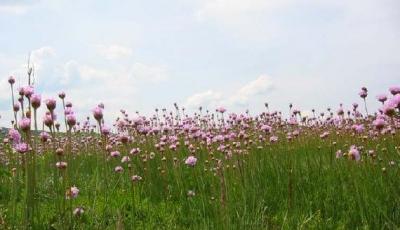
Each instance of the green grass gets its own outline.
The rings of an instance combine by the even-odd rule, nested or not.
[[[189,154],[187,147],[178,147],[177,151],[166,150],[163,154],[154,149],[154,139],[137,136],[137,141],[131,146],[118,146],[122,155],[127,155],[127,151],[132,147],[140,147],[142,153],[131,157],[131,169],[125,164],[120,164],[120,158],[104,161],[104,152],[95,140],[86,147],[78,146],[76,153],[68,163],[68,176],[63,187],[63,179],[59,177],[59,170],[55,170],[55,157],[50,148],[37,159],[37,190],[35,197],[37,205],[34,229],[396,229],[400,227],[400,187],[399,172],[400,156],[398,147],[400,140],[399,134],[364,139],[360,136],[353,136],[343,131],[338,135],[331,135],[323,141],[314,130],[304,128],[300,136],[288,143],[282,132],[279,143],[273,144],[257,142],[256,135],[250,138],[255,143],[246,145],[243,140],[241,144],[242,153],[234,152],[232,158],[228,159],[216,150],[216,145],[207,149],[197,141],[190,141],[200,148],[195,152],[199,162],[193,167],[188,167],[182,162]],[[12,164],[0,166],[0,229],[24,229],[25,189],[21,166],[15,177],[11,172]],[[365,147],[362,151],[362,161],[357,162],[344,157],[336,160],[335,153],[339,148],[346,152],[352,144]],[[61,209],[65,189],[75,184],[81,191],[76,199],[68,200]],[[83,207],[85,212],[81,217],[72,215],[72,210],[79,206]],[[135,174],[142,176],[143,180],[136,183],[131,182],[130,177]],[[121,165],[125,168],[122,174],[113,173],[116,165]],[[369,149],[375,150],[377,156],[374,158],[367,155]],[[194,197],[187,196],[189,190],[196,192]],[[149,158],[150,151],[156,153],[154,159]],[[138,144],[140,139],[144,139],[144,143]],[[395,165],[389,165],[389,161],[394,161]],[[19,155],[14,153],[13,160]]]

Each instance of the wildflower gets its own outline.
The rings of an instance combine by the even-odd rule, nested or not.
[[[33,94],[30,98],[32,107],[35,109],[39,108],[41,104],[41,96],[38,94]]]
[[[64,99],[66,95],[65,92],[60,92],[58,95],[60,99]]]
[[[53,111],[56,107],[56,100],[52,98],[48,99],[46,101],[46,106],[49,111]]]
[[[278,141],[278,137],[276,136],[271,136],[269,140],[270,140],[271,143],[274,143]]]
[[[17,152],[23,154],[29,151],[29,145],[26,143],[19,143],[14,146],[16,147],[14,147]]]
[[[383,129],[383,128],[386,124],[385,120],[381,118],[377,118],[377,119],[373,121],[373,124],[375,128],[379,130]]]
[[[360,161],[361,158],[360,153],[356,146],[352,145],[350,148],[348,155],[349,155],[350,159],[357,161]]]
[[[131,160],[129,156],[124,156],[123,158],[122,156],[121,163],[131,162],[129,161]]]
[[[13,106],[13,110],[14,112],[18,112],[20,109],[20,105],[17,103],[16,102]]]
[[[133,175],[131,178],[132,182],[137,182],[142,180],[142,177],[138,175]]]
[[[190,197],[194,197],[196,195],[194,191],[193,190],[189,190],[187,193],[187,196]]]
[[[66,121],[69,127],[71,128],[76,125],[76,117],[72,114],[66,116]]]
[[[102,108],[98,106],[99,107],[95,107],[93,110],[93,115],[96,120],[99,121],[103,118],[103,110]]]
[[[394,95],[400,94],[400,86],[393,86],[389,88],[389,90],[393,96]]]
[[[113,157],[119,157],[120,156],[120,152],[118,151],[113,151],[109,154]]]
[[[73,186],[67,190],[66,194],[66,198],[68,199],[72,198],[76,198],[78,195],[80,190],[75,186]]]
[[[376,98],[376,99],[382,103],[383,103],[387,100],[387,96],[384,94],[379,94],[381,95],[377,95]]]
[[[107,136],[111,133],[111,129],[109,127],[105,126],[104,125],[101,129],[101,133],[106,136]]]
[[[14,144],[16,144],[20,143],[21,139],[21,136],[19,132],[17,131],[19,130],[14,129],[10,129],[8,135],[10,137]]]
[[[47,142],[47,141],[50,137],[50,135],[46,132],[41,132],[40,134],[40,138],[42,142]]]
[[[132,148],[130,152],[131,155],[135,155],[139,153],[140,151],[140,149],[138,148]]]
[[[190,156],[185,160],[185,164],[189,166],[193,166],[192,167],[196,165],[197,159],[195,156]]]
[[[114,169],[114,170],[116,173],[120,173],[123,172],[123,167],[121,166],[116,166]]]
[[[340,158],[344,155],[343,154],[341,150],[337,150],[339,151],[336,151],[336,158]]]
[[[8,82],[11,86],[12,85],[15,83],[15,78],[12,76],[10,76],[8,80]]]
[[[19,123],[20,129],[25,132],[29,131],[30,130],[31,120],[28,118],[24,118],[20,120]]]
[[[73,215],[78,216],[82,216],[80,215],[84,214],[84,209],[80,207],[78,207],[74,209],[73,214]]]
[[[66,163],[68,162],[59,161],[61,162],[57,162],[56,165],[56,167],[59,169],[66,169],[68,164]]]

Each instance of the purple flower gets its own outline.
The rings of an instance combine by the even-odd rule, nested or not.
[[[49,111],[53,111],[56,107],[56,100],[52,98],[46,100],[46,105]]]
[[[103,118],[103,109],[100,107],[98,106],[94,108],[93,111],[93,115],[96,120],[99,121]]]
[[[11,139],[12,140],[14,144],[16,144],[20,143],[21,139],[21,136],[19,132],[17,131],[19,130],[14,129],[10,129],[8,134]]]
[[[392,95],[400,94],[400,86],[393,86],[389,88],[389,92],[390,91]]]
[[[8,80],[9,84],[12,85],[15,83],[15,78],[12,76],[10,76]]]
[[[14,147],[17,152],[23,154],[29,151],[29,145],[26,143],[19,143],[14,146],[16,147]]]
[[[353,145],[350,147],[349,154],[350,159],[357,161],[360,161],[361,157],[360,153],[356,146]]]
[[[33,94],[30,99],[31,101],[32,107],[35,109],[39,108],[41,104],[41,95],[37,94]]]
[[[22,131],[26,132],[30,130],[31,120],[28,118],[24,118],[19,121],[19,125]]]
[[[197,161],[197,158],[194,156],[190,156],[185,160],[185,164],[192,167],[196,165]]]
[[[66,116],[66,121],[69,127],[71,128],[76,125],[76,119],[75,115],[71,114],[70,114]]]

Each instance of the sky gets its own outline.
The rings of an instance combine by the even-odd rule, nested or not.
[[[35,67],[35,89],[43,98],[56,97],[58,92],[65,91],[79,118],[85,118],[99,102],[104,102],[106,118],[112,121],[121,109],[125,109],[131,114],[138,110],[141,114],[150,114],[157,108],[172,108],[175,102],[192,112],[200,106],[214,111],[216,107],[223,106],[232,112],[243,112],[248,109],[252,115],[264,110],[263,102],[268,102],[272,110],[287,110],[289,102],[302,111],[309,111],[314,107],[318,112],[328,107],[337,108],[341,102],[348,107],[354,102],[363,103],[357,94],[362,86],[369,88],[368,105],[371,109],[378,108],[375,95],[388,92],[388,87],[400,84],[400,2],[396,0],[170,0],[129,1],[82,0],[0,0],[0,117],[0,126],[8,126],[12,118],[10,92],[7,80],[10,75],[16,76],[18,86],[27,85],[26,70],[28,55]]]

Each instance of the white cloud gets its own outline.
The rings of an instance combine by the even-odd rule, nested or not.
[[[146,80],[157,83],[166,80],[168,77],[168,69],[166,65],[151,65],[138,62],[137,62],[135,63],[134,63],[130,70],[130,71],[129,75],[136,79],[141,80]]]
[[[266,75],[261,75],[255,80],[248,83],[239,89],[233,96],[229,98],[229,104],[238,105],[247,105],[249,101],[253,97],[266,93],[273,88],[273,86],[272,81],[270,77]]]
[[[218,105],[221,101],[222,97],[222,93],[218,92],[215,92],[211,90],[209,90],[204,92],[195,94],[187,98],[185,104],[184,102],[185,106],[186,106],[190,108],[197,108],[200,106],[204,106],[209,107],[214,106],[218,106]]]
[[[96,46],[97,50],[98,53],[105,58],[109,60],[117,59],[131,56],[132,52],[132,49],[128,47],[123,46],[114,44],[115,45],[110,45],[108,46],[104,45],[100,45]]]
[[[239,107],[248,106],[251,100],[264,94],[268,93],[268,91],[273,89],[273,85],[272,81],[270,77],[266,75],[261,75],[256,79],[249,82],[237,90],[236,90],[234,94],[230,96],[224,95],[223,93],[210,90],[203,92],[195,94],[187,98],[184,104],[189,108],[196,108],[200,106],[208,107],[213,109],[219,106],[228,106]]]

